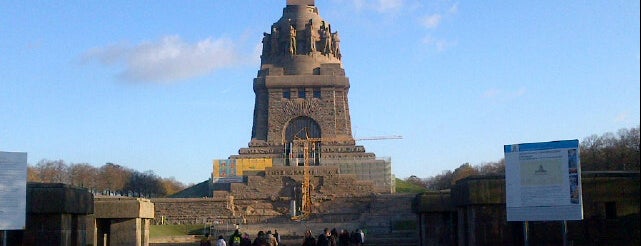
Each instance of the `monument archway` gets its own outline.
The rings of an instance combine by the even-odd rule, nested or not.
[[[289,166],[293,165],[300,166],[304,166],[304,150],[296,148],[303,147],[294,145],[294,140],[302,140],[310,138],[321,138],[321,129],[319,124],[312,118],[305,116],[301,116],[293,119],[288,123],[285,129],[284,139],[285,165]],[[310,147],[314,150],[311,153],[312,162],[311,165],[320,165],[320,142],[313,142],[314,146]]]

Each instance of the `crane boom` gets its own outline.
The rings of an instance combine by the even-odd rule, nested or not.
[[[403,137],[399,135],[394,135],[390,136],[378,136],[370,137],[358,138],[354,139],[355,141],[370,140],[379,140],[396,139],[403,139]]]

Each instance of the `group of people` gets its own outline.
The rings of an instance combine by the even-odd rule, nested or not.
[[[359,246],[363,245],[365,241],[365,237],[364,232],[360,229],[355,230],[350,233],[348,230],[343,230],[339,233],[335,228],[330,231],[328,228],[325,228],[323,233],[319,234],[317,239],[314,237],[312,231],[308,229],[305,233],[305,236],[303,240],[302,246]]]
[[[241,233],[237,228],[227,242],[223,236],[219,234],[218,239],[212,239],[209,234],[205,234],[205,236],[200,243],[201,246],[277,246],[282,245],[280,236],[277,230],[264,232],[265,231],[259,231],[252,242],[248,233]],[[362,246],[365,241],[365,234],[361,229],[357,229],[351,232],[343,229],[340,233],[335,228],[330,231],[328,228],[325,228],[322,233],[315,238],[311,230],[307,230],[303,239],[302,246]]]
[[[252,241],[248,233],[241,233],[237,228],[231,236],[230,235],[229,241],[225,241],[223,235],[219,235],[217,239],[213,245],[212,240],[207,232],[200,242],[200,246],[278,246],[280,242],[280,236],[277,230],[274,230],[274,234],[270,231],[265,232],[263,231],[259,231],[256,238]]]

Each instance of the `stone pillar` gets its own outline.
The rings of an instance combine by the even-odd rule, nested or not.
[[[135,198],[120,198],[105,197],[103,198],[97,198],[95,202],[95,207],[96,229],[98,236],[97,245],[127,245],[144,246],[149,245],[149,232],[150,222],[154,217],[154,205],[149,199]]]
[[[25,229],[22,233],[22,243],[18,245],[75,245],[82,246],[90,244],[93,238],[86,233],[92,230],[91,215],[93,212],[93,196],[88,190],[63,184],[53,183],[29,183],[27,187],[27,195],[26,222]]]

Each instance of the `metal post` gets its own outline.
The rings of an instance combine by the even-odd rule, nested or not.
[[[528,221],[524,221],[523,224],[524,241],[524,246],[529,246],[528,231]]]
[[[7,246],[7,234],[8,234],[6,230],[3,230],[2,232],[2,236],[3,240],[1,241],[3,241],[2,246]]]
[[[567,221],[565,220],[563,220],[562,225],[562,230],[563,242],[563,246],[567,246],[568,245],[567,230]]]

